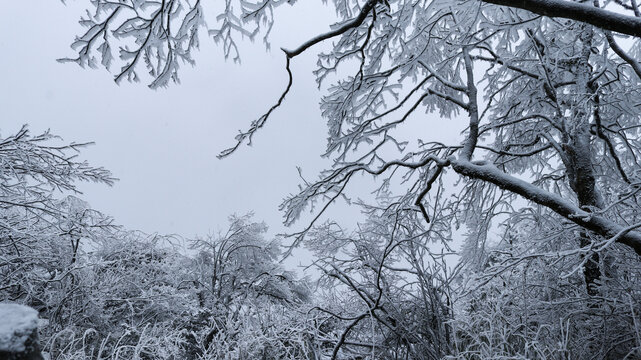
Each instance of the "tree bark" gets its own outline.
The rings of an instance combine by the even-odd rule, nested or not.
[[[566,167],[565,171],[571,188],[575,194],[581,209],[590,212],[604,207],[604,202],[596,181],[593,162],[592,137],[590,130],[590,118],[594,105],[589,84],[593,72],[589,62],[594,34],[593,26],[583,23],[579,28],[578,41],[577,45],[580,52],[574,76],[576,84],[573,95],[571,108],[574,109],[571,118],[565,119],[568,141],[562,147],[565,152],[563,159]],[[599,265],[599,253],[591,253],[584,266],[584,276],[587,292],[590,296],[596,296],[598,292],[598,282],[601,278],[601,271]],[[587,231],[580,231],[578,235],[578,242],[581,247],[588,247],[593,241]]]

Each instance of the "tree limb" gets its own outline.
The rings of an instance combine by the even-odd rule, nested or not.
[[[374,7],[377,1],[378,0],[370,0],[365,3],[358,16],[332,31],[319,35],[309,40],[294,50],[281,49],[286,53],[288,58],[292,58],[302,53],[309,48],[318,43],[336,36],[340,35],[353,28],[360,26]]]
[[[498,5],[527,10],[534,13],[545,16],[569,19],[590,24],[602,29],[613,31],[637,37],[641,37],[641,18],[633,17],[598,8],[588,5],[569,1],[557,0],[482,0],[483,2]]]
[[[451,166],[459,174],[491,183],[502,189],[515,193],[533,202],[546,207],[573,222],[587,229],[607,238],[618,236],[617,241],[630,247],[639,255],[641,255],[641,233],[632,231],[619,235],[625,228],[604,217],[583,210],[571,202],[562,198],[558,195],[548,192],[522,180],[505,173],[489,163],[483,162],[472,162],[461,159],[450,157]]]

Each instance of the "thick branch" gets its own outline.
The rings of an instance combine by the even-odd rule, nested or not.
[[[374,7],[376,3],[376,0],[368,0],[363,7],[357,17],[349,21],[337,28],[329,32],[317,36],[309,40],[294,50],[290,50],[282,49],[290,59],[302,53],[309,48],[318,43],[342,34],[351,29],[360,26]]]
[[[469,48],[464,48],[463,50],[466,73],[466,83],[467,81],[466,93],[469,99],[468,110],[467,108],[470,117],[469,126],[469,133],[461,153],[462,159],[470,160],[477,144],[479,133],[479,119],[477,97],[477,89],[474,80],[473,65],[469,52]]]
[[[584,211],[570,201],[566,200],[555,194],[548,192],[520,179],[514,177],[501,171],[491,164],[478,162],[471,162],[451,157],[450,162],[453,169],[459,174],[492,183],[500,188],[517,194],[533,202],[546,207],[582,227],[608,238],[620,236],[617,241],[634,249],[637,254],[641,256],[641,233],[634,231],[627,232],[623,236],[619,235],[625,228],[601,216]]]
[[[311,39],[293,50],[280,49],[286,54],[286,70],[288,74],[288,84],[276,103],[264,114],[258,119],[252,122],[250,129],[245,132],[242,132],[236,136],[237,143],[233,147],[223,150],[217,157],[220,159],[228,156],[234,152],[246,139],[250,145],[253,136],[258,130],[264,126],[272,112],[281,105],[286,96],[290,90],[293,82],[293,76],[290,67],[290,60],[299,55],[314,45],[320,42],[342,34],[351,29],[361,25],[375,5],[377,0],[368,0],[360,12],[358,16],[332,31],[322,34]]]
[[[623,60],[629,64],[640,79],[641,79],[641,64],[638,62],[631,56],[624,51],[618,44],[610,32],[605,32],[606,38],[612,50]]]
[[[515,8],[523,9],[543,16],[565,18],[590,24],[605,30],[609,30],[637,37],[641,37],[641,18],[633,17],[594,7],[590,5],[568,1],[560,0],[482,0],[483,2]]]

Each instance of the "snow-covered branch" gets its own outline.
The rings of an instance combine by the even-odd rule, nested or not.
[[[590,24],[605,30],[609,30],[636,37],[641,36],[641,18],[625,15],[578,2],[561,0],[481,0],[487,3],[522,9],[544,16],[565,18]]]
[[[450,162],[453,169],[460,174],[475,179],[492,183],[500,188],[517,194],[537,204],[547,207],[567,219],[591,231],[608,238],[617,236],[617,241],[632,248],[637,254],[641,255],[641,233],[633,231],[623,232],[624,227],[600,215],[594,214],[580,208],[568,200],[564,199],[558,195],[551,193],[506,173],[486,162],[472,162],[461,159],[456,159],[451,157]]]

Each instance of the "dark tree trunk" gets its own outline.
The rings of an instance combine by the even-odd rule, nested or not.
[[[593,112],[590,106],[598,108],[593,99],[584,99],[583,94],[590,94],[590,77],[592,73],[592,68],[589,62],[594,33],[591,26],[583,24],[580,28],[579,40],[581,44],[581,55],[577,63],[575,98],[573,119],[568,122],[569,131],[567,141],[564,145],[566,172],[570,186],[576,195],[580,208],[590,212],[604,207],[604,202],[597,185],[593,162],[592,135],[590,131],[590,116]],[[589,258],[586,262],[583,272],[588,295],[594,296],[598,294],[598,282],[602,276],[599,266],[599,253],[588,254]],[[581,247],[589,246],[592,242],[589,231],[581,230],[578,236],[578,242]]]

